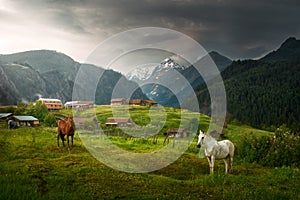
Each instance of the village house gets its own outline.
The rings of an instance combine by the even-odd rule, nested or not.
[[[187,133],[185,129],[183,128],[169,128],[168,130],[164,135],[169,137],[173,137],[175,136],[183,138],[183,137],[187,137]]]
[[[153,100],[144,100],[144,104],[147,106],[156,106],[158,103]]]
[[[188,136],[188,135],[187,131],[183,128],[169,128],[167,132],[164,133],[165,138],[163,144],[166,144],[164,143],[169,142],[169,138],[173,138],[173,148],[175,144],[175,139],[184,138]]]
[[[36,101],[41,101],[47,108],[49,110],[59,110],[63,108],[63,106],[61,100],[57,99],[45,98],[40,98]]]
[[[130,106],[131,105],[135,105],[144,106],[145,104],[145,102],[141,99],[133,99],[129,101]]]
[[[153,100],[147,100],[137,99],[133,99],[129,101],[129,104],[132,105],[147,106],[151,106],[159,104]]]
[[[112,100],[111,98],[111,103],[109,104],[114,105],[126,105],[127,103],[126,99],[124,98],[113,98]]]
[[[92,108],[94,106],[94,102],[92,101],[68,101],[70,102],[66,102],[64,105],[65,108],[70,109],[84,110],[90,108]]]
[[[106,122],[106,126],[109,127],[109,126],[114,127],[125,127],[132,126],[132,123],[130,119],[128,118],[107,118]]]

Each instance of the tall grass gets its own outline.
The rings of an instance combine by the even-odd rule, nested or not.
[[[106,166],[91,156],[82,144],[77,134],[75,138],[74,148],[69,150],[65,147],[57,148],[56,137],[56,129],[43,127],[35,128],[21,128],[14,130],[0,129],[0,199],[239,199],[300,199],[300,170],[295,167],[282,167],[276,168],[264,167],[257,162],[253,163],[243,158],[239,151],[243,146],[243,133],[252,132],[254,136],[265,135],[272,135],[272,133],[263,132],[250,127],[228,124],[226,137],[233,140],[238,149],[234,165],[233,174],[224,174],[224,161],[216,161],[215,174],[210,176],[207,160],[199,158],[195,139],[185,154],[173,163],[159,170],[150,173],[140,174],[133,174],[117,171]],[[149,140],[141,138],[131,138],[108,136],[111,141],[125,150],[139,152],[150,152],[163,147],[163,138],[160,137],[158,143],[154,144]],[[104,113],[109,114],[109,109],[104,109],[103,113],[98,107],[97,117]],[[209,120],[200,123],[200,127],[207,124]]]

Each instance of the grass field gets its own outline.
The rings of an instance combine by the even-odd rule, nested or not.
[[[94,158],[85,148],[77,134],[75,138],[75,147],[69,151],[67,147],[57,147],[56,138],[56,128],[39,127],[35,128],[21,128],[14,130],[0,129],[0,199],[300,199],[300,172],[298,168],[285,167],[281,168],[267,168],[254,163],[248,163],[238,156],[240,141],[244,134],[249,133],[257,135],[268,135],[272,133],[251,128],[245,125],[239,125],[229,124],[226,129],[227,137],[235,143],[237,148],[233,174],[224,175],[224,162],[218,160],[214,175],[210,175],[207,160],[199,158],[195,140],[186,152],[178,160],[166,167],[150,173],[144,173],[134,174],[117,171],[106,166]],[[149,151],[163,147],[163,137],[160,137],[157,144],[153,144],[149,139],[133,139],[121,137],[108,136],[114,143],[129,151]],[[97,108],[97,117],[100,121],[105,118],[105,113],[109,114],[109,110]],[[203,124],[208,123],[207,118],[203,118]]]

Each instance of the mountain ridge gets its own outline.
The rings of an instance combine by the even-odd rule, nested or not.
[[[17,102],[25,102],[37,100],[40,96],[52,98],[60,98],[63,102],[72,100],[72,94],[75,78],[80,67],[82,66],[97,69],[96,71],[102,74],[103,68],[94,65],[86,64],[82,64],[73,60],[72,58],[62,53],[50,50],[34,50],[5,55],[0,55],[0,71],[1,75],[0,80],[0,89],[1,93],[0,98],[0,104],[5,105],[17,104]],[[123,76],[117,72],[112,72],[108,73],[103,73],[102,79],[100,80],[101,84],[106,84],[107,88],[104,87],[98,84],[96,94],[98,98],[94,101],[99,104],[109,104],[110,102],[113,85]],[[133,94],[144,98],[143,94],[139,89]],[[86,79],[83,87],[88,87],[88,84],[96,84],[90,82]],[[135,83],[131,83],[125,81],[124,85]]]
[[[271,52],[264,57],[258,60],[236,60],[221,73],[226,90],[228,118],[229,120],[236,119],[242,122],[258,128],[277,127],[284,124],[296,131],[300,131],[300,80],[300,40],[293,38],[289,38],[281,44],[279,48]],[[209,93],[204,83],[195,89],[202,110],[206,110],[206,114],[210,114],[210,104]]]
[[[268,62],[283,61],[299,61],[300,59],[300,40],[298,40],[294,37],[290,37],[284,41],[277,50],[271,52],[259,60],[260,61]]]

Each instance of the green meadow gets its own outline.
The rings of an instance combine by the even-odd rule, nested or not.
[[[171,164],[154,172],[144,173],[125,173],[108,167],[93,157],[86,149],[77,132],[74,139],[74,148],[70,149],[66,147],[57,147],[56,132],[58,128],[41,126],[36,128],[21,128],[13,130],[0,129],[0,199],[300,199],[300,171],[296,166],[290,167],[267,167],[255,162],[251,162],[242,156],[243,142],[245,135],[253,135],[259,137],[274,137],[274,133],[256,129],[243,124],[229,124],[225,130],[225,138],[233,141],[236,147],[236,152],[232,174],[224,174],[224,164],[222,160],[216,161],[215,174],[210,176],[207,159],[199,157],[199,151],[196,147],[196,137],[192,142],[189,148],[180,158]],[[157,143],[153,142],[152,138],[138,138],[128,137],[123,134],[114,134],[119,130],[106,130],[105,121],[107,117],[112,117],[112,112],[109,106],[97,106],[95,111],[99,124],[102,128],[107,131],[108,137],[112,142],[127,151],[138,152],[150,152],[162,148],[164,139],[162,133],[170,127],[176,126],[180,120],[180,113],[187,111],[171,108],[166,108],[166,122],[158,137]],[[150,120],[149,107],[130,107],[130,115],[134,122],[142,126],[149,124]],[[210,121],[209,117],[201,115],[199,129],[206,130]],[[82,115],[93,116],[93,111],[87,111]],[[71,114],[70,111],[64,110],[64,114]]]

